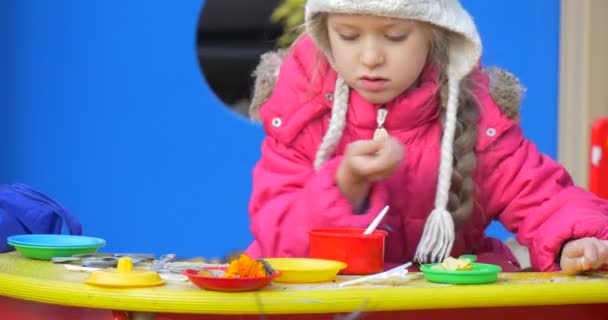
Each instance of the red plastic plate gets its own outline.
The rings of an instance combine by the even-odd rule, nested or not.
[[[272,275],[263,277],[249,278],[239,278],[219,277],[203,275],[199,275],[199,270],[189,269],[181,272],[188,277],[192,283],[203,289],[217,291],[233,292],[252,291],[261,289],[267,286],[273,279],[281,274],[279,271],[275,271]],[[219,270],[226,271],[226,267],[205,267],[204,270]]]

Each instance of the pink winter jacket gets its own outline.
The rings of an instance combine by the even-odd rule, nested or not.
[[[334,157],[317,172],[312,168],[315,155],[329,122],[334,88],[337,75],[315,47],[310,38],[303,37],[283,61],[273,94],[261,107],[260,116],[267,134],[262,146],[262,156],[253,171],[253,190],[250,205],[251,230],[255,239],[245,253],[253,257],[308,257],[308,229],[323,227],[366,227],[387,203],[391,207],[381,226],[389,232],[386,241],[385,262],[391,265],[404,263],[413,257],[427,217],[433,208],[437,180],[440,145],[442,132],[438,111],[436,74],[429,69],[422,74],[421,85],[384,106],[390,111],[384,127],[405,146],[405,158],[392,177],[374,184],[370,193],[368,210],[360,215],[356,213],[336,186],[334,177],[347,145],[356,140],[371,139],[376,126],[376,106],[366,102],[355,90],[351,92],[346,127]],[[473,177],[476,188],[474,210],[470,223],[458,230],[452,255],[496,253],[517,266],[516,260],[507,247],[497,240],[486,237],[484,230],[496,218],[509,230],[515,233],[518,241],[529,248],[533,269],[544,271],[558,270],[558,255],[565,241],[583,237],[608,238],[608,203],[575,186],[566,171],[548,156],[539,153],[533,143],[527,140],[518,124],[505,116],[489,94],[489,79],[479,69],[474,75],[479,84],[476,95],[481,105],[476,148],[477,167]]]

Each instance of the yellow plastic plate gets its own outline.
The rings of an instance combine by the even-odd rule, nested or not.
[[[304,258],[264,258],[272,267],[272,268],[281,272],[280,276],[274,279],[275,282],[290,283],[314,283],[325,282],[333,280],[339,271],[347,267],[345,263],[336,261],[320,259]]]

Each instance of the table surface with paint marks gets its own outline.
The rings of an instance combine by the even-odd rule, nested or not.
[[[0,295],[25,300],[71,306],[150,312],[163,312],[228,315],[233,314],[258,314],[262,308],[265,314],[298,314],[347,312],[351,310],[382,311],[478,307],[608,303],[608,272],[597,272],[569,277],[560,273],[500,273],[497,283],[480,285],[449,285],[428,283],[420,273],[410,273],[406,280],[384,284],[368,284],[344,287],[340,287],[339,283],[354,279],[354,276],[337,276],[334,281],[317,284],[293,284],[273,283],[260,291],[233,293],[206,291],[183,279],[167,280],[165,285],[151,288],[109,289],[84,284],[89,272],[68,270],[63,264],[28,259],[15,252],[0,254]]]

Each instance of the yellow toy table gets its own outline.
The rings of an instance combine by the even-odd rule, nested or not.
[[[373,285],[338,287],[337,283],[354,278],[338,276],[334,282],[304,285],[274,283],[260,291],[240,293],[224,293],[201,290],[189,282],[171,281],[164,286],[138,289],[105,289],[84,284],[88,272],[70,271],[63,266],[46,261],[29,260],[14,252],[0,255],[0,319],[88,319],[92,320],[149,319],[163,320],[210,319],[262,319],[327,319],[335,319],[337,315],[360,314],[363,319],[473,319],[486,320],[495,319],[608,319],[608,273],[600,272],[571,277],[558,273],[502,273],[495,284],[458,286],[428,283],[419,273],[413,280],[399,286]]]

